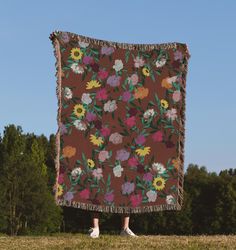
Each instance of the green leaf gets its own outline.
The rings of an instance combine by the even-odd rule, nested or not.
[[[82,151],[82,158],[85,164],[87,165],[87,160],[85,155]]]
[[[153,74],[151,72],[151,78],[153,81],[154,82],[155,82],[155,78]]]
[[[107,180],[107,186],[110,186],[111,182],[111,175],[109,173]]]
[[[125,54],[125,62],[127,63],[129,59],[130,54],[130,50],[127,50]]]

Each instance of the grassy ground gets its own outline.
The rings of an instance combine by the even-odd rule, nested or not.
[[[228,236],[220,235],[208,236],[204,235],[198,236],[163,236],[159,235],[153,236],[139,236],[138,238],[122,237],[118,235],[114,235],[100,234],[100,238],[93,239],[88,237],[86,234],[55,234],[51,236],[17,236],[13,237],[7,236],[0,236],[0,249],[8,249],[6,250],[15,249],[63,249],[67,250],[72,249],[94,249],[98,250],[115,249],[141,249],[143,250],[158,249],[197,249],[236,249],[236,235],[226,235]]]

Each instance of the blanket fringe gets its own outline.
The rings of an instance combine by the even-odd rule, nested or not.
[[[59,176],[60,160],[60,133],[61,113],[61,67],[61,60],[60,45],[58,40],[57,39],[53,39],[52,42],[54,50],[54,55],[56,59],[55,65],[56,69],[56,74],[55,72],[56,80],[56,92],[58,104],[57,117],[57,128],[55,145],[56,149],[56,156],[54,160],[55,167],[56,171],[56,177],[53,189],[54,191],[54,197],[56,204],[57,202],[57,181]]]
[[[184,197],[184,187],[183,189],[184,183],[184,174],[185,150],[185,129],[186,113],[185,115],[186,109],[186,85],[188,70],[188,60],[191,56],[187,45],[185,45],[186,51],[183,73],[182,77],[183,81],[181,85],[182,105],[180,110],[180,114],[179,137],[179,143],[178,147],[179,151],[179,158],[180,162],[178,172],[178,188],[177,199],[178,207],[182,209]]]
[[[183,205],[184,191],[183,187],[184,183],[184,155],[185,133],[185,122],[186,118],[185,116],[186,94],[186,81],[188,69],[188,59],[191,57],[187,44],[174,42],[175,43],[151,44],[140,44],[122,43],[102,40],[75,34],[73,33],[67,32],[70,36],[75,37],[80,41],[82,41],[97,44],[102,46],[107,45],[128,49],[133,49],[150,50],[156,48],[175,48],[179,45],[184,46],[185,50],[185,59],[186,61],[184,71],[183,81],[181,85],[182,101],[182,107],[180,111],[180,124],[179,131],[180,129],[179,142],[179,156],[180,162],[178,172],[178,182],[176,204],[165,204],[148,206],[136,207],[129,207],[109,206],[94,204],[89,204],[73,201],[64,200],[57,197],[57,181],[59,176],[60,158],[60,134],[61,112],[61,76],[62,72],[61,65],[61,58],[60,45],[57,36],[64,32],[60,31],[55,31],[50,34],[50,39],[52,42],[54,49],[54,54],[56,58],[55,66],[56,68],[56,72],[55,76],[57,77],[56,96],[57,94],[58,104],[57,118],[58,128],[56,134],[56,155],[55,159],[56,179],[54,186],[55,196],[54,196],[56,204],[62,206],[66,206],[84,209],[85,210],[104,212],[117,213],[140,213],[160,211],[167,210],[181,210]]]
[[[145,51],[156,49],[163,49],[178,48],[176,47],[181,46],[185,47],[186,54],[189,59],[190,55],[187,44],[178,42],[162,43],[156,44],[158,43],[153,44],[133,43],[127,43],[117,42],[109,40],[104,40],[91,37],[82,35],[79,35],[71,32],[67,32],[55,30],[55,31],[50,34],[50,38],[52,41],[56,39],[59,35],[59,38],[62,34],[66,33],[73,39],[79,41],[86,42],[101,46],[112,46],[116,48],[119,48],[133,50],[139,49],[137,50],[147,50]]]
[[[100,212],[107,213],[119,213],[123,214],[138,213],[147,213],[160,211],[171,210],[181,210],[181,207],[177,204],[166,204],[154,205],[138,207],[132,207],[110,206],[94,204],[89,204],[80,202],[64,200],[65,199],[58,199],[57,201],[57,205],[70,207],[79,208],[84,210]]]

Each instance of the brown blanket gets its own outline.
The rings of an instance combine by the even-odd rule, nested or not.
[[[184,152],[185,130],[185,110],[186,78],[190,53],[186,44],[177,42],[157,44],[133,44],[108,41],[84,36],[69,32],[55,31],[50,34],[54,49],[57,84],[58,112],[57,116],[58,128],[56,136],[56,154],[55,163],[57,172],[56,181],[54,187],[56,204],[103,212],[120,213],[140,213],[164,210],[180,210],[183,204]]]

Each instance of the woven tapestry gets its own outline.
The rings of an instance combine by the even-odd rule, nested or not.
[[[154,44],[138,44],[124,43],[93,38],[69,32],[59,31],[53,31],[49,37],[52,43],[55,61],[56,91],[58,103],[55,166],[57,175],[53,190],[55,194],[56,205],[72,207],[93,211],[116,213],[141,213],[165,210],[180,210],[183,204],[184,162],[186,77],[190,55],[187,44],[178,42]]]

